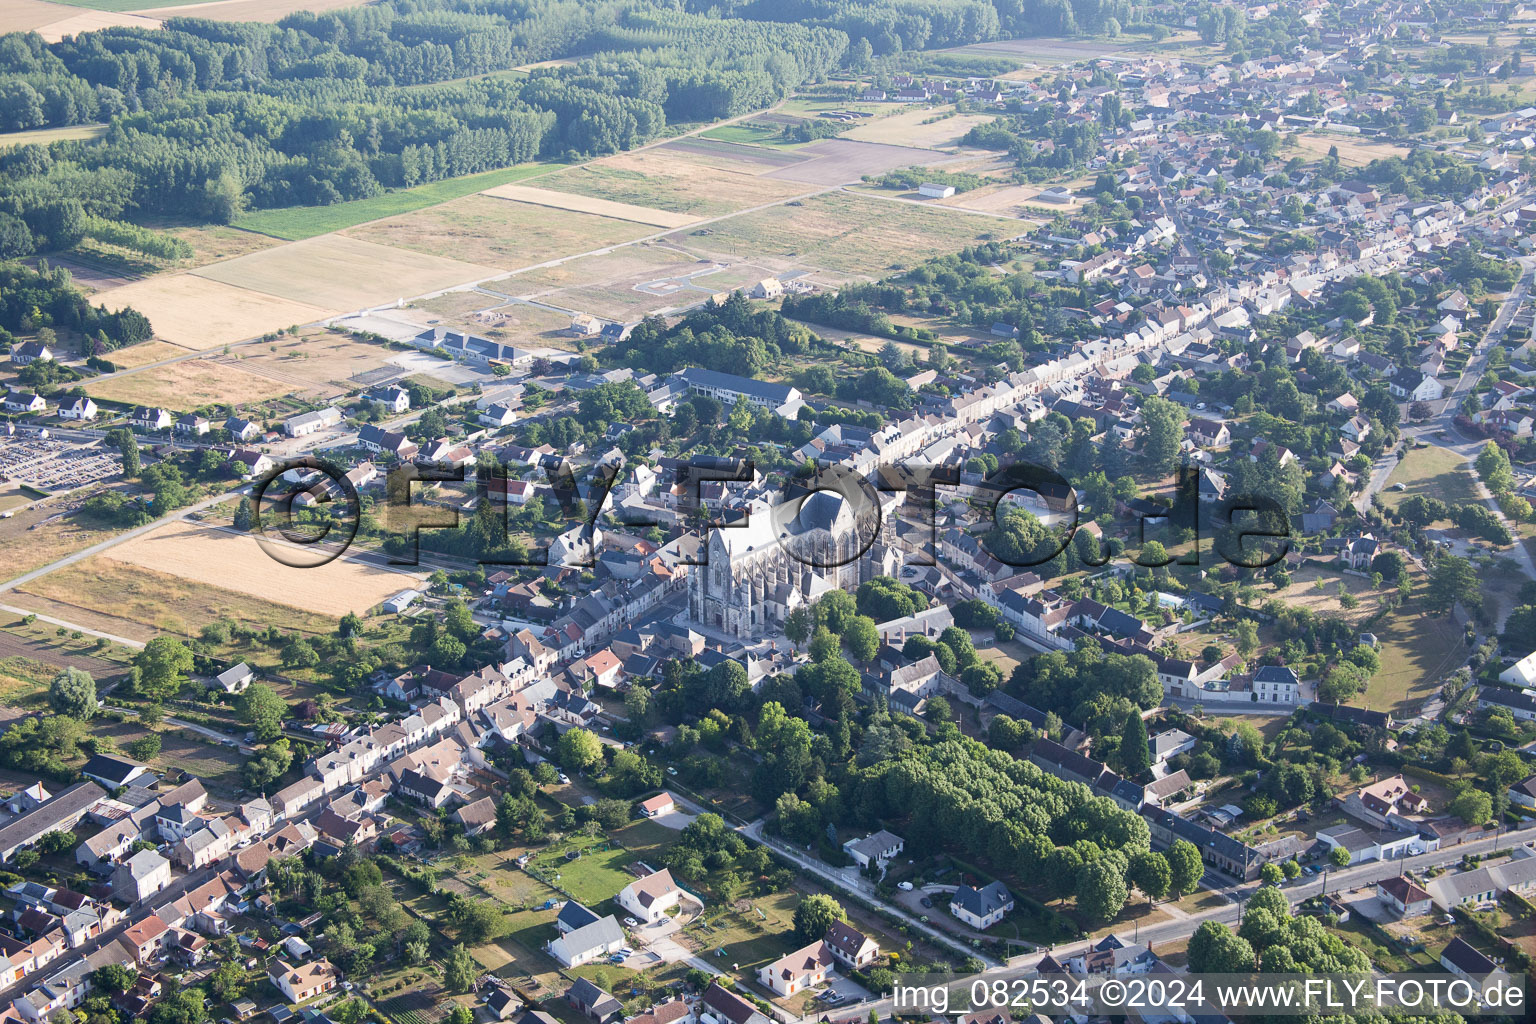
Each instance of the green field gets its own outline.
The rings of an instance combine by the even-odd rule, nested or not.
[[[296,241],[352,227],[370,221],[407,213],[470,195],[495,186],[522,181],[564,165],[558,162],[535,162],[494,171],[439,181],[370,198],[337,204],[255,211],[235,222],[235,227],[291,241]]]
[[[1461,504],[1477,500],[1473,478],[1466,462],[1461,455],[1447,449],[1432,446],[1410,450],[1394,469],[1380,497],[1383,504],[1393,510],[1409,496],[1420,494],[1454,504]],[[1404,484],[1404,490],[1395,490],[1397,484]]]
[[[625,867],[633,862],[650,859],[653,868],[661,866],[655,860],[659,853],[677,840],[678,832],[652,822],[639,821],[616,832],[607,840],[585,840],[553,846],[529,863],[529,872],[557,887],[584,904],[591,906],[613,897],[637,876]],[[583,850],[582,855],[574,860],[564,859],[568,850]]]
[[[793,149],[806,144],[786,140],[778,128],[750,123],[738,123],[721,126],[698,134],[698,138],[727,142],[758,145],[784,149]]]

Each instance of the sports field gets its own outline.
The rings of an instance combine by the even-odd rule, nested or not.
[[[1010,236],[1015,231],[1007,221],[947,211],[943,208],[874,198],[838,191],[712,223],[706,227],[668,236],[668,240],[701,253],[724,255],[726,259],[777,257],[805,267],[852,275],[879,276],[893,269],[910,267],[934,256],[955,251],[975,242]]]
[[[325,235],[261,251],[192,271],[198,277],[334,312],[341,312],[496,275],[497,269],[439,256],[413,252],[342,235]],[[317,319],[312,316],[296,322]]]
[[[807,190],[803,185],[767,178],[758,173],[763,167],[740,162],[740,171],[711,165],[726,162],[720,159],[659,148],[612,156],[540,178],[538,188],[599,198],[646,208],[705,217],[720,215],[794,196]]]
[[[93,398],[142,405],[157,405],[176,411],[189,411],[211,403],[237,405],[278,397],[294,390],[292,386],[249,372],[234,365],[196,358],[86,384],[87,391]]]
[[[363,613],[390,595],[419,584],[418,577],[339,558],[319,568],[292,568],[272,559],[253,538],[184,522],[171,523],[107,550],[101,557],[110,562],[141,566],[200,584],[219,587],[238,586],[243,595],[321,615],[339,617],[348,612]]]
[[[504,270],[518,269],[558,257],[628,241],[654,232],[654,228],[624,220],[481,195],[473,195],[435,206],[346,230],[345,237],[442,258],[458,258]],[[486,276],[481,274],[463,277],[463,281]],[[585,202],[579,197],[569,197],[575,202]]]
[[[99,293],[92,300],[114,310],[130,305],[149,318],[157,337],[190,350],[203,351],[257,336],[266,332],[317,320],[337,311],[251,290],[214,279],[206,270],[196,274],[182,273],[152,278]],[[259,259],[264,253],[217,265],[225,268],[244,259]]]

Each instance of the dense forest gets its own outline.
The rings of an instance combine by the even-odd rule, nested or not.
[[[848,38],[834,29],[723,20],[630,2],[563,2],[559,0],[390,0],[368,7],[290,16],[275,25],[170,19],[163,30],[107,29],[47,45],[35,34],[0,36],[0,131],[110,122],[104,138],[15,148],[0,155],[0,250],[11,257],[72,246],[84,237],[129,236],[127,223],[148,216],[227,223],[247,208],[323,204],[374,196],[382,190],[518,164],[541,156],[572,157],[614,152],[653,140],[671,123],[715,120],[770,105],[804,82],[823,78],[844,56]],[[511,76],[496,73],[557,57],[579,60]]]
[[[11,333],[30,334],[44,328],[62,328],[77,332],[87,338],[89,354],[97,355],[148,340],[152,327],[143,315],[130,308],[111,313],[98,306],[92,306],[71,282],[66,270],[44,266],[39,271],[14,262],[0,263],[0,344],[9,345],[14,339]]]

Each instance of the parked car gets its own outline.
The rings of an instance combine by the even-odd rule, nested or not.
[[[914,887],[910,881],[905,881],[898,883],[898,889],[905,891],[912,891]]]

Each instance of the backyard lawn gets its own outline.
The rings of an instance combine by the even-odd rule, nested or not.
[[[648,821],[638,821],[614,833],[611,839],[578,837],[550,847],[528,864],[529,873],[551,884],[583,903],[592,906],[612,898],[637,876],[626,867],[639,861],[650,861],[652,867],[659,868],[656,857],[677,840],[678,832]],[[581,856],[567,860],[567,853],[581,850]]]
[[[1418,494],[1438,499],[1453,504],[1461,504],[1476,500],[1474,480],[1465,460],[1458,454],[1447,449],[1432,446],[1410,450],[1393,470],[1380,496],[1382,503],[1393,511],[1406,498]],[[1404,484],[1404,489],[1400,491],[1395,488],[1399,484]],[[1439,523],[1444,527],[1450,523]]]

